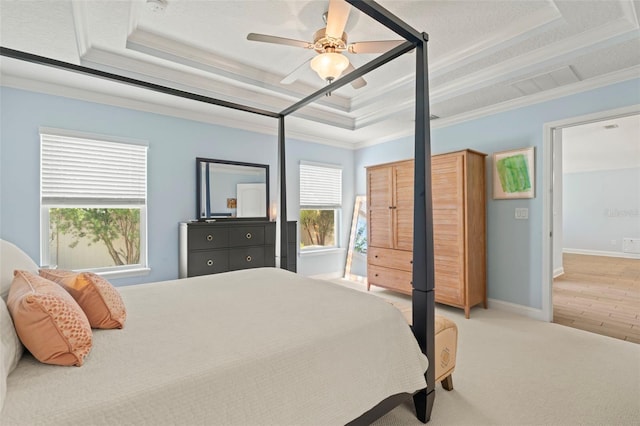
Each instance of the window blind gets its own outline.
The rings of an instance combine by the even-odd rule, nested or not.
[[[342,169],[337,166],[313,164],[311,163],[300,163],[300,203],[301,207],[312,208],[326,207],[337,208],[341,207],[342,197]]]
[[[144,205],[146,201],[146,192],[147,146],[46,134],[41,134],[41,195],[43,204],[87,204]]]

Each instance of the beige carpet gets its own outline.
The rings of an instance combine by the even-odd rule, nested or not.
[[[640,345],[551,323],[541,322],[498,310],[473,308],[470,319],[465,319],[463,311],[438,305],[437,313],[455,321],[459,330],[458,356],[453,377],[454,390],[448,393],[438,384],[430,425],[640,425]],[[403,404],[373,424],[378,425],[421,425],[415,417],[412,404]],[[386,298],[407,312],[410,305],[410,297],[377,289],[371,293]],[[362,284],[340,280],[331,281],[359,290],[365,289]]]

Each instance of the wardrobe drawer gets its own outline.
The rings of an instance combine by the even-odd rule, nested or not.
[[[229,250],[229,269],[234,270],[252,268],[267,266],[265,264],[265,247],[247,247],[245,248],[235,248]]]
[[[405,271],[412,272],[412,260],[413,254],[409,251],[389,249],[373,247],[369,247],[367,255],[370,263],[375,265],[398,269]]]
[[[387,288],[408,294],[412,294],[412,272],[403,271],[395,269],[381,267],[373,265],[369,265],[367,272],[367,277],[369,284]]]
[[[218,248],[227,247],[229,243],[229,230],[224,228],[209,226],[199,226],[190,226],[188,230],[188,249],[191,250]]]
[[[219,250],[193,251],[189,253],[188,262],[188,277],[229,271],[229,251],[226,249],[221,249]]]
[[[229,229],[229,247],[250,246],[265,245],[265,231],[264,226],[238,226]]]

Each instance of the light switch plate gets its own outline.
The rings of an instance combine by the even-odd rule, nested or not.
[[[515,219],[528,219],[528,208],[515,208]]]

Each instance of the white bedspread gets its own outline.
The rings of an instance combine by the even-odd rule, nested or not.
[[[29,355],[24,356],[17,368],[9,377],[7,397],[0,419],[2,426],[18,424],[113,425],[205,424],[340,425],[356,418],[390,395],[425,388],[424,372],[428,364],[400,312],[377,297],[273,268],[261,268],[200,277],[119,288],[128,310],[127,321],[123,330],[94,330],[94,347],[82,367],[63,367],[40,364]]]

